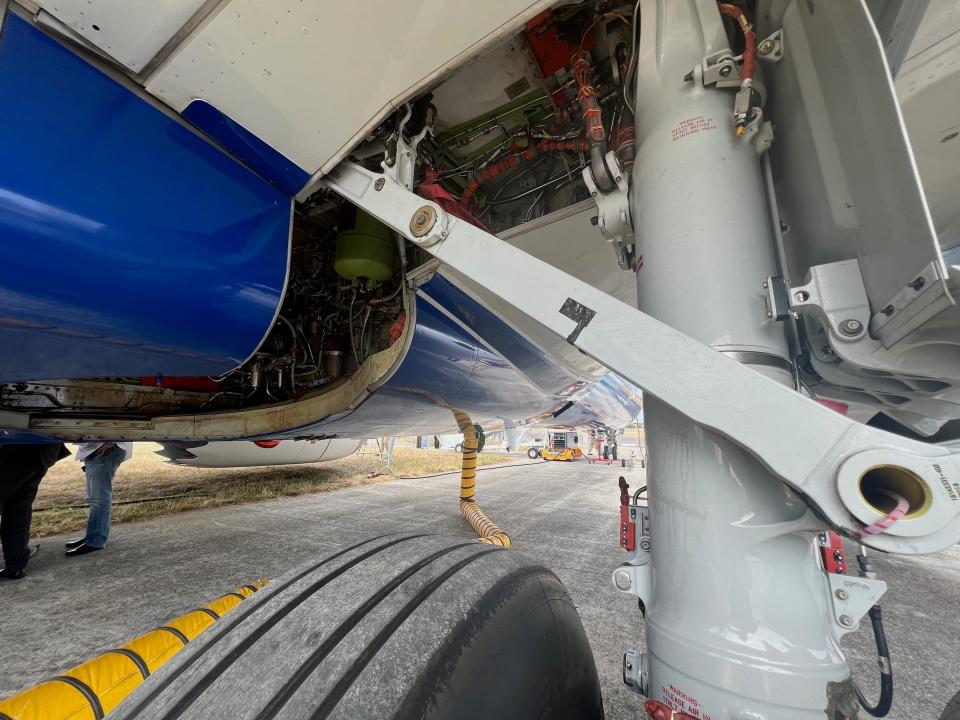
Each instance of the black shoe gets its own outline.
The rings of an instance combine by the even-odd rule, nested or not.
[[[81,546],[85,543],[85,538],[78,538],[80,539],[73,540],[65,543],[65,547],[67,550],[71,550]]]
[[[0,571],[0,579],[15,580],[22,579],[26,574],[24,569],[13,569],[5,568]]]
[[[94,547],[84,543],[72,549],[66,551],[65,556],[71,557],[83,555],[104,549],[100,547]]]

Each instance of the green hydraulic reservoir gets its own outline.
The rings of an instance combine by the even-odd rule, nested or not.
[[[364,211],[358,210],[355,228],[338,233],[335,250],[334,267],[337,274],[346,279],[355,282],[361,278],[366,278],[369,285],[374,286],[393,277],[396,260],[396,243],[391,229]]]

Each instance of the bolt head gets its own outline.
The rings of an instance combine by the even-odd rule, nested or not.
[[[839,328],[841,333],[847,336],[855,336],[860,334],[863,329],[863,323],[855,319],[847,319],[840,323]]]
[[[840,624],[846,627],[850,627],[854,624],[853,620],[850,616],[846,615],[841,615],[839,619]]]
[[[838,589],[835,594],[838,599],[842,600],[846,600],[849,598],[849,594],[844,589]]]
[[[758,52],[762,55],[767,55],[774,49],[775,45],[773,41],[768,39],[764,41],[760,44],[758,48]]]
[[[615,572],[613,578],[615,587],[619,590],[626,592],[629,591],[632,585],[632,581],[630,575],[627,571],[620,569]]]
[[[380,178],[375,181],[374,187],[375,191],[381,191],[385,185],[385,178]]]
[[[725,65],[720,67],[718,71],[719,75],[724,78],[728,77],[730,74],[732,69],[730,65]]]
[[[418,209],[413,215],[410,222],[410,228],[411,234],[415,237],[424,237],[433,227],[437,218],[437,214],[432,206],[426,205]]]
[[[625,666],[628,671],[633,670],[633,666],[632,663],[628,662],[625,665]]]

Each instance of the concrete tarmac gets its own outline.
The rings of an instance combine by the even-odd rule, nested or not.
[[[387,532],[420,529],[461,537],[473,536],[457,509],[457,475],[402,480],[256,504],[200,511],[114,527],[107,550],[68,560],[63,554],[64,537],[44,539],[24,581],[0,583],[0,696],[6,696],[125,641],[250,580],[261,577],[273,578],[346,545]],[[581,461],[488,470],[478,476],[478,499],[485,512],[511,535],[516,549],[540,560],[564,581],[581,615],[599,668],[608,719],[643,718],[642,699],[622,684],[621,657],[627,647],[643,648],[642,624],[635,599],[615,591],[609,577],[623,556],[616,544],[619,494],[616,478],[623,472],[634,488],[644,483],[643,472]],[[960,603],[960,548],[923,558],[877,558],[876,566],[891,588],[882,602],[897,686],[892,720],[934,720],[960,685],[960,634],[956,629],[956,613]],[[869,698],[875,698],[877,667],[868,621],[845,643],[855,673]]]

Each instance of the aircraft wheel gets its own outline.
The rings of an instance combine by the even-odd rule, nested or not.
[[[529,448],[527,451],[527,456],[531,459],[535,459],[540,457],[540,450],[536,448]]]
[[[939,720],[960,720],[960,693],[957,693],[946,706],[940,716]]]
[[[603,451],[602,456],[604,460],[610,459],[609,458],[609,453],[610,449],[608,444],[603,446]]]
[[[612,459],[614,460],[618,460],[618,448],[617,444],[613,444],[611,447],[611,451]]]
[[[601,720],[603,716],[598,674],[581,621],[563,585],[552,573],[516,552],[468,539],[406,534],[380,537],[353,546],[274,581],[221,620],[146,681],[110,716],[121,718],[166,717],[403,718],[580,718]]]

